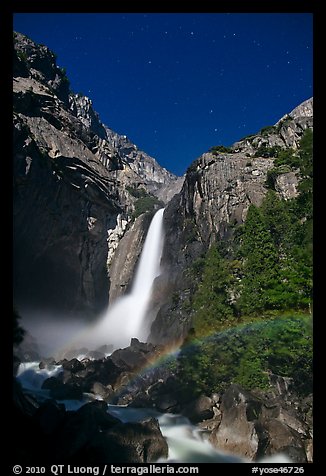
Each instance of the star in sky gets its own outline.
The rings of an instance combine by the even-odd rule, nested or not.
[[[88,91],[102,122],[120,134],[125,134],[142,149],[157,159],[161,165],[181,176],[193,159],[218,143],[228,146],[239,139],[239,134],[253,134],[265,125],[272,124],[312,94],[312,14],[264,14],[197,14],[151,13],[146,15],[134,13],[100,14],[15,14],[14,27],[37,42],[45,44],[58,55],[58,66],[66,68],[72,91]]]

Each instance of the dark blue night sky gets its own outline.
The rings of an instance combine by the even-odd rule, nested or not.
[[[180,176],[194,159],[214,145],[229,145],[244,136],[256,132],[265,126],[274,124],[280,117],[313,95],[312,86],[312,14],[306,13],[273,14],[237,13],[196,13],[165,13],[39,14],[15,14],[14,29],[47,46],[57,54],[58,66],[65,67],[74,92],[81,92],[91,98],[103,123],[120,133],[125,134],[140,148],[157,159],[160,164]]]

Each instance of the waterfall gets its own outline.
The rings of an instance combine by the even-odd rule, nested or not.
[[[131,338],[135,337],[142,341],[146,341],[149,333],[149,324],[146,320],[146,313],[151,296],[153,282],[160,273],[160,263],[163,245],[163,215],[164,209],[161,209],[156,212],[151,222],[146,238],[130,293],[126,294],[113,303],[99,322],[89,331],[85,337],[85,343],[89,348],[92,346],[99,346],[103,344],[113,344],[115,348],[129,346]]]

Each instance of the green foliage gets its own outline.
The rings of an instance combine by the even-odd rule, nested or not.
[[[192,242],[196,241],[196,240],[198,236],[197,231],[197,227],[194,221],[195,220],[189,219],[188,218],[185,220],[184,233],[184,241],[188,244],[192,243]]]
[[[238,305],[245,314],[252,313],[258,313],[266,309],[273,309],[275,305],[274,300],[274,292],[278,282],[279,270],[277,249],[272,239],[270,231],[264,219],[261,209],[253,205],[251,205],[248,211],[247,217],[243,231],[242,240],[242,244],[240,252],[243,257],[243,268],[244,276],[241,283],[241,295],[239,299]]]
[[[264,143],[257,149],[254,155],[254,157],[265,157],[263,158],[277,157],[281,149],[281,147],[279,146],[268,147],[266,143]]]
[[[250,389],[268,387],[268,372],[293,378],[296,390],[303,395],[310,393],[312,384],[312,333],[310,316],[295,316],[295,312],[310,311],[312,302],[312,180],[313,176],[312,157],[313,133],[308,129],[303,136],[298,150],[274,148],[266,151],[275,158],[274,167],[267,178],[272,189],[277,175],[293,170],[299,171],[298,175],[300,179],[299,194],[296,198],[284,201],[272,190],[268,191],[260,207],[250,205],[245,223],[234,227],[232,241],[225,248],[213,246],[206,255],[195,261],[188,273],[199,285],[188,304],[189,314],[193,316],[193,327],[179,356],[179,376],[181,381],[196,394],[223,391],[232,381]],[[287,313],[286,317],[280,318],[280,313]],[[243,327],[232,328],[237,323]],[[208,335],[212,337],[199,340]]]
[[[304,396],[312,392],[312,332],[311,317],[304,315],[300,316],[286,316],[282,318],[266,321],[255,322],[221,332],[203,340],[194,340],[183,347],[179,356],[179,366],[178,375],[180,379],[194,394],[219,392],[224,390],[232,383],[237,383],[248,389],[268,389],[268,373],[271,372],[279,375],[293,378],[296,391]]]
[[[299,166],[299,158],[298,156],[292,148],[286,148],[288,149],[283,149],[279,150],[277,154],[277,158],[274,160],[274,164],[276,167],[287,166],[291,168],[289,169],[297,169]]]
[[[261,205],[261,212],[272,239],[278,249],[283,243],[286,246],[292,242],[292,225],[293,217],[291,217],[287,203],[279,198],[277,194],[273,191],[268,191]]]
[[[306,311],[311,308],[312,298],[312,139],[311,132],[307,132],[303,137],[301,146],[294,156],[294,150],[280,151],[279,157],[280,161],[278,166],[269,171],[267,179],[273,189],[277,175],[291,170],[291,166],[300,158],[301,168],[306,174],[302,178],[299,197],[291,200],[284,201],[272,190],[268,191],[260,208],[251,204],[244,225],[240,226],[236,224],[233,227],[233,239],[223,257],[214,255],[214,250],[194,263],[189,273],[199,287],[190,301],[189,311],[194,317],[194,328],[197,336],[229,327],[236,317],[242,319],[252,316],[269,316],[277,311],[284,311],[292,309]],[[231,263],[239,263],[236,267]],[[232,295],[232,301],[228,298]]]
[[[199,282],[202,278],[203,273],[206,261],[204,256],[202,256],[193,261],[193,262],[190,268],[188,269],[187,274],[196,281]]]
[[[24,51],[19,50],[18,52],[17,50],[17,55],[20,60],[24,63],[28,63],[28,56],[26,52]]]
[[[268,188],[272,190],[276,190],[275,189],[276,180],[279,174],[279,172],[277,168],[272,168],[267,171],[265,186]]]
[[[179,304],[180,300],[180,293],[178,292],[174,292],[172,295],[172,302],[173,306],[177,306]]]
[[[275,190],[276,180],[279,175],[292,171],[290,167],[286,165],[281,165],[281,166],[268,170],[265,184],[267,188],[274,190]]]
[[[246,222],[241,232],[241,243],[240,252],[243,263],[243,278],[239,286],[239,292],[240,296],[237,302],[237,307],[243,315],[253,315],[277,309],[281,310],[292,309],[309,309],[312,297],[312,227],[310,221],[302,223],[296,215],[296,201],[283,201],[273,191],[269,191],[266,195],[260,208],[253,206],[249,208]]]
[[[229,302],[228,289],[231,283],[231,275],[226,264],[226,261],[222,259],[216,247],[214,245],[208,252],[204,263],[202,279],[196,292],[193,298],[193,306],[194,312],[193,325],[195,333],[197,337],[216,331],[216,329],[230,325],[233,319],[233,313]]]
[[[266,136],[272,133],[275,133],[277,129],[275,126],[267,126],[263,127],[260,131],[260,134],[264,136]]]
[[[163,202],[162,202],[155,197],[147,195],[148,196],[140,197],[135,203],[135,210],[133,214],[133,218],[137,218],[139,216],[144,213],[151,212],[153,212],[156,208],[160,208],[164,207],[164,206]]]
[[[297,213],[300,218],[307,218],[308,220],[312,220],[313,212],[313,134],[311,129],[307,129],[304,134],[300,142],[300,149],[299,153],[300,161],[300,174],[302,179],[299,185],[300,194],[297,201],[298,205]]]
[[[291,116],[289,115],[288,114],[285,118],[280,121],[276,127],[276,132],[279,133],[282,127],[287,125],[288,124],[293,120]]]
[[[137,188],[133,186],[126,186],[126,189],[133,197],[138,198],[148,197],[150,196],[145,189],[141,188]]]
[[[69,87],[70,83],[70,82],[67,76],[66,72],[66,68],[62,67],[59,68],[59,69],[61,73],[61,81],[63,84],[67,84]]]
[[[274,164],[275,167],[267,171],[266,186],[271,189],[275,191],[275,185],[277,177],[282,174],[298,169],[300,164],[300,159],[299,157],[292,148],[285,149],[277,148],[273,148],[273,151],[271,151],[271,156],[275,157]]]
[[[231,153],[233,152],[232,148],[224,146],[225,145],[218,145],[210,148],[209,151],[210,152],[214,155],[219,155],[219,153]]]
[[[251,141],[258,135],[256,134],[251,134],[247,135],[243,137],[239,140],[239,142],[246,141],[252,142]]]
[[[300,172],[303,177],[313,177],[313,133],[311,129],[306,129],[304,133],[300,142],[300,150],[299,154],[300,158]]]
[[[153,212],[156,208],[160,208],[164,207],[164,203],[155,197],[151,195],[143,188],[138,188],[134,186],[126,186],[126,190],[135,198],[137,199],[134,205],[135,209],[133,215],[134,219],[141,215],[141,214],[149,212]]]
[[[269,383],[267,371],[263,368],[265,363],[262,354],[258,354],[252,343],[249,342],[248,348],[244,350],[240,358],[238,368],[235,377],[236,381],[244,387],[248,389],[267,388]]]

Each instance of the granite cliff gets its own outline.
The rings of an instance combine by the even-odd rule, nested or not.
[[[168,343],[182,341],[188,332],[191,321],[187,304],[194,290],[193,278],[189,276],[189,270],[194,260],[206,252],[212,242],[232,240],[233,231],[245,221],[250,204],[260,206],[268,188],[267,179],[269,173],[274,172],[274,189],[281,198],[288,200],[297,196],[300,179],[299,170],[293,170],[283,166],[276,167],[274,163],[279,150],[297,149],[305,130],[313,128],[313,98],[307,100],[281,119],[273,126],[263,128],[259,133],[237,142],[231,148],[219,147],[213,148],[193,162],[187,171],[184,183],[180,193],[174,196],[165,211],[165,222],[166,238],[162,261],[165,272],[157,279],[155,294],[156,298],[153,308],[158,314],[152,326],[151,341],[155,343]]]
[[[70,313],[96,314],[107,305],[110,282],[110,265],[119,242],[129,225],[142,211],[154,209],[180,189],[182,180],[161,167],[154,158],[141,151],[125,137],[118,134],[102,124],[89,98],[70,92],[69,81],[63,68],[57,67],[55,54],[43,45],[38,45],[22,34],[14,33],[13,79],[14,191],[14,295],[16,304],[24,309],[28,307]],[[137,253],[139,254],[142,243],[140,239]]]

